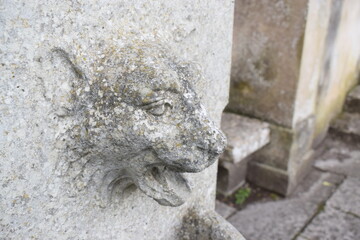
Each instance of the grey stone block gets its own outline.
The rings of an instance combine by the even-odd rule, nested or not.
[[[287,191],[289,181],[288,174],[285,170],[279,169],[268,165],[255,162],[249,162],[248,166],[247,177],[246,175],[247,180],[259,186],[281,194],[285,195]]]
[[[328,203],[329,206],[337,208],[345,212],[348,212],[356,215],[360,217],[360,179],[354,178],[347,178],[344,182],[338,189],[334,195],[331,198]]]
[[[332,123],[331,128],[337,131],[342,132],[347,134],[351,134],[359,136],[360,134],[360,124],[359,126],[360,118],[360,113],[352,113],[344,112]]]
[[[264,146],[269,143],[270,129],[268,124],[255,119],[253,119],[230,113],[223,113],[221,123],[221,129],[225,134],[227,138],[228,142],[227,148],[222,157],[221,156],[221,161],[226,161],[230,162],[237,163],[243,160],[250,155]]]
[[[327,207],[324,212],[322,212],[316,217],[313,220],[307,227],[297,240],[299,239],[314,240],[355,240],[360,239],[360,218],[354,217],[353,215],[345,213],[335,209]]]
[[[329,149],[329,150],[314,163],[314,166],[324,171],[329,171],[334,173],[341,174],[354,177],[360,177],[360,151],[351,149],[346,146],[340,146],[342,147],[337,147]]]
[[[313,203],[319,204],[326,201],[333,193],[337,189],[338,185],[342,182],[345,177],[341,175],[325,172],[320,171],[313,168],[312,170],[297,187],[294,192],[290,197],[295,198],[302,198],[308,201],[315,202]]]
[[[246,175],[248,159],[247,159],[238,163],[222,162],[220,163],[218,168],[217,183],[217,192],[218,192],[224,195],[228,196],[232,194],[240,187],[245,183],[245,179]]]
[[[311,202],[298,199],[293,199],[289,200],[286,200],[253,205],[239,212],[228,219],[239,231],[241,231],[245,238],[249,240],[288,240],[293,238],[301,230],[304,225],[313,215],[317,209],[317,205]]]
[[[346,99],[345,105],[344,106],[344,110],[345,112],[354,113],[360,113],[360,86],[356,86],[353,90],[351,90]]]
[[[219,214],[224,218],[226,219],[227,218],[233,214],[237,211],[236,209],[223,203],[219,201],[216,201],[215,210],[218,214]]]
[[[217,186],[217,191],[225,195],[230,195],[245,182],[247,168],[247,164],[250,159],[250,155],[264,146],[269,142],[270,132],[269,125],[258,120],[252,119],[234,114],[228,113],[223,113],[221,124],[221,128],[224,132],[227,138],[228,142],[226,149],[220,159]]]

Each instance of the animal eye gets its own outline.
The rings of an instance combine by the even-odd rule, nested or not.
[[[170,106],[172,105],[163,99],[156,101],[151,103],[144,106],[144,109],[148,111],[151,114],[156,116],[160,116],[164,114]]]

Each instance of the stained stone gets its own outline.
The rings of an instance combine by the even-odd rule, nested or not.
[[[243,234],[245,238],[250,240],[254,239],[269,240],[288,240],[293,238],[302,228],[305,222],[307,222],[315,212],[317,208],[317,205],[311,202],[299,199],[291,199],[252,205],[230,217],[228,220],[232,224]]]
[[[349,146],[343,146],[339,145],[336,147],[331,148],[313,164],[315,167],[322,170],[353,177],[360,177],[360,151],[349,148]]]
[[[221,139],[202,137],[198,133],[214,136],[220,134],[213,126],[219,127],[221,113],[227,102],[231,50],[233,1],[195,1],[190,0],[158,1],[133,0],[107,1],[64,1],[46,0],[35,1],[15,0],[0,2],[0,47],[1,51],[0,72],[0,183],[0,238],[11,239],[176,239],[190,208],[200,208],[215,212],[216,156],[222,146],[214,147]],[[184,152],[184,161],[180,161],[180,152]],[[197,115],[199,121],[191,121]]]
[[[331,127],[336,130],[344,133],[358,135],[356,136],[360,136],[360,128],[358,122],[359,124],[360,118],[360,113],[352,113],[344,112],[333,122]]]
[[[351,240],[360,239],[360,218],[354,216],[335,209],[330,207],[326,207],[324,211],[314,218],[312,222],[311,222],[300,236],[300,239],[313,240],[339,240],[337,239],[346,240]]]
[[[238,115],[230,113],[223,113],[222,117],[221,126],[222,131],[224,132],[227,138],[228,144],[226,149],[224,153],[221,158],[221,161],[227,161],[233,163],[238,163],[243,160],[250,155],[264,146],[269,143],[270,131],[269,125],[256,119],[253,119]]]
[[[334,193],[340,184],[341,184],[345,177],[344,176],[327,172],[323,172],[316,169],[312,169],[311,171],[299,185],[295,190],[295,192],[289,197],[294,198],[302,198],[306,200],[306,201],[310,201],[315,203],[320,204],[328,200],[330,196]]]
[[[226,205],[226,204],[219,201],[216,201],[215,209],[217,213],[219,213],[222,217],[226,219],[227,218],[233,214],[237,211],[236,209],[230,206]]]
[[[348,177],[343,183],[337,190],[335,193],[327,203],[330,206],[341,210],[342,211],[351,213],[356,215],[360,218],[360,179],[356,178]]]
[[[346,99],[345,105],[344,106],[344,110],[345,112],[354,113],[360,113],[360,87],[358,84],[358,86],[351,90]]]

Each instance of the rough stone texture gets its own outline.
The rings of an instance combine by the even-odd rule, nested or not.
[[[357,215],[360,219],[360,190],[359,186],[360,182],[360,177],[358,178],[354,178],[348,177],[331,198],[328,202],[328,205],[335,208],[339,209],[344,212],[351,213]]]
[[[251,182],[259,186],[281,194],[285,195],[287,191],[289,183],[289,178],[287,172],[283,170],[264,164],[258,163],[254,161],[250,161],[248,165],[247,174],[246,179]]]
[[[218,192],[226,196],[228,196],[232,194],[240,187],[245,183],[245,180],[247,172],[247,166],[249,159],[249,158],[243,160],[238,163],[231,163],[226,161],[220,162],[219,163],[218,169],[217,184],[217,192]]]
[[[217,187],[217,191],[225,195],[230,195],[243,184],[246,176],[248,162],[251,158],[250,155],[257,151],[269,143],[270,133],[269,125],[258,120],[245,117],[230,113],[223,113],[221,124],[221,128],[225,133],[228,142],[225,151],[220,158],[219,167]]]
[[[105,82],[97,82],[104,70],[99,62],[108,60],[111,53],[120,53],[129,45],[154,44],[170,49],[169,54],[187,62],[199,62],[204,74],[202,79],[190,81],[202,102],[209,111],[210,117],[218,124],[227,99],[233,5],[231,1],[214,1],[198,2],[182,1],[116,1],[112,2],[66,1],[1,1],[0,6],[0,30],[1,73],[0,96],[0,147],[1,168],[0,177],[1,185],[0,208],[1,214],[0,227],[1,237],[7,239],[22,239],[26,238],[49,239],[174,239],[190,207],[214,208],[216,165],[198,174],[184,174],[192,191],[184,204],[177,208],[164,207],[134,187],[127,188],[128,196],[105,207],[97,204],[100,200],[91,188],[97,184],[89,178],[92,174],[87,168],[81,168],[85,162],[79,161],[80,165],[70,169],[83,171],[78,178],[69,179],[60,170],[68,167],[63,160],[62,144],[58,137],[63,135],[62,129],[67,129],[66,112],[58,105],[64,103],[65,110],[72,106],[66,99],[86,91],[86,85],[82,90],[76,89],[78,80],[85,77],[99,87],[98,96],[108,97],[100,87],[105,87]],[[42,65],[53,48],[61,49],[60,53],[67,56],[51,67],[63,66],[58,69],[62,74],[53,73]],[[165,104],[147,110],[158,115],[171,104]],[[82,103],[92,103],[79,100],[79,110],[74,114],[82,114]],[[69,77],[74,81],[74,85],[66,83]],[[66,188],[68,182],[78,188]],[[150,63],[152,59],[142,59]],[[71,92],[73,88],[80,92]],[[99,78],[93,78],[98,73]]]
[[[284,200],[252,205],[232,216],[227,220],[232,224],[240,231],[241,231],[245,238],[251,240],[256,239],[267,240],[271,240],[275,239],[280,240],[288,240],[293,238],[302,228],[305,222],[308,221],[317,209],[317,204],[299,199],[293,199],[291,200]]]
[[[223,203],[219,201],[216,201],[215,209],[217,213],[221,214],[219,215],[226,219],[227,218],[232,215],[232,214],[236,212],[236,209]]]
[[[348,177],[344,175],[352,172],[344,172],[341,174],[336,174],[330,171],[313,168],[291,195],[286,200],[271,202],[258,202],[253,204],[231,216],[229,220],[237,229],[241,230],[245,237],[250,240],[263,239],[305,240],[340,239],[359,239],[360,220],[359,213],[360,194],[358,190],[359,182],[360,177]],[[324,150],[321,155],[317,156],[321,161],[335,156],[345,158],[352,156],[352,152],[358,152],[360,147],[360,143],[348,141],[349,139],[338,138],[337,135],[331,134],[326,140],[324,146]]]
[[[343,133],[356,135],[360,136],[360,127],[358,123],[359,123],[360,119],[360,114],[358,113],[352,113],[344,112],[332,123],[331,127],[336,130]]]
[[[284,126],[291,127],[294,110],[294,104],[299,73],[304,34],[307,5],[307,1],[300,0],[290,1],[260,1],[236,0],[235,11],[232,65],[230,99],[228,107],[231,111],[258,118]]]
[[[233,163],[237,163],[243,160],[250,155],[264,146],[269,142],[270,129],[268,124],[255,119],[252,119],[234,114],[230,113],[223,113],[221,123],[221,130],[225,133],[227,140],[227,146],[224,153],[220,158],[220,161],[228,161]]]
[[[342,143],[336,140],[330,138],[326,141],[327,149],[325,153],[315,161],[314,166],[319,169],[335,173],[355,177],[360,177],[360,151],[354,147],[354,143]]]
[[[359,85],[357,86],[351,90],[349,94],[347,95],[344,107],[344,111],[350,113],[359,113],[360,115],[360,87]]]
[[[191,82],[201,79],[201,75],[192,64],[179,63],[164,46],[141,42],[136,44],[127,44],[123,47],[119,46],[111,46],[101,51],[100,58],[94,60],[94,70],[87,69],[87,75],[70,59],[68,54],[60,49],[52,50],[49,59],[41,58],[41,67],[45,72],[42,78],[54,75],[60,77],[53,82],[71,86],[62,93],[62,88],[55,93],[64,98],[55,103],[53,111],[59,116],[62,127],[58,130],[55,144],[58,149],[60,157],[57,171],[61,172],[59,178],[73,179],[66,188],[74,192],[95,187],[94,191],[98,192],[98,198],[104,198],[103,206],[114,197],[124,196],[125,190],[135,184],[141,191],[161,204],[167,206],[178,206],[184,203],[186,195],[191,190],[181,172],[199,172],[211,165],[225,148],[225,137],[211,122],[192,87]]]
[[[207,212],[200,212],[195,209],[190,209],[187,215],[184,216],[184,223],[179,233],[179,240],[246,240],[241,234],[240,235],[234,227],[219,215],[213,211]]]
[[[335,240],[339,239],[344,240],[351,240],[360,239],[360,219],[354,216],[335,209],[326,207],[324,211],[319,214],[311,223],[300,236],[304,239],[309,240]]]
[[[261,182],[261,186],[280,192],[285,195],[290,194],[301,180],[308,172],[313,162],[313,155],[324,140],[330,123],[341,110],[346,94],[357,83],[359,70],[360,48],[358,43],[360,39],[360,32],[358,27],[360,8],[360,1],[305,1],[301,0],[289,1],[272,1],[266,0],[260,1],[238,0],[236,3],[230,101],[227,108],[230,112],[234,112],[261,119],[284,129],[289,133],[277,139],[272,134],[269,145],[253,160],[261,164],[253,165],[253,169],[268,177]],[[275,168],[286,172],[285,182],[280,187],[276,187],[280,178]],[[354,121],[351,128],[357,129]],[[262,168],[256,169],[257,165]]]
[[[304,200],[313,202],[317,204],[323,203],[328,200],[331,195],[335,192],[340,184],[341,184],[345,177],[341,175],[325,172],[319,171],[313,168],[312,170],[299,185],[294,192],[290,197],[293,198],[303,198]]]

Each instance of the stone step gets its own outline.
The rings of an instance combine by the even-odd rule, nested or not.
[[[360,115],[360,85],[358,85],[352,90],[350,92],[346,98],[346,99],[344,107],[344,112],[351,113],[359,113]]]
[[[335,120],[331,125],[331,129],[336,131],[342,133],[353,135],[360,136],[360,113],[353,113],[343,112],[339,117],[335,119]]]
[[[270,134],[270,128],[268,124],[258,120],[230,113],[223,113],[222,117],[221,126],[222,131],[225,133],[228,143],[225,151],[221,157],[219,163],[218,182],[217,189],[219,193],[226,195],[230,195],[245,182],[247,163],[249,159],[249,156],[264,146],[269,142]]]
[[[238,163],[240,162],[253,153],[261,148],[269,142],[270,132],[270,128],[268,124],[258,120],[230,113],[223,113],[221,123],[221,129],[225,134],[227,138],[227,147],[222,157],[221,156],[221,161],[225,161],[233,163]]]

